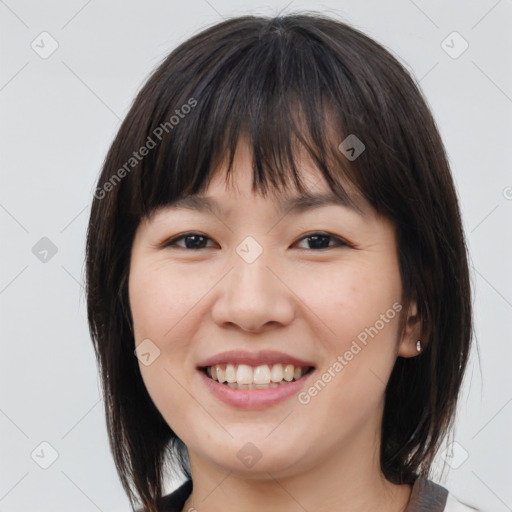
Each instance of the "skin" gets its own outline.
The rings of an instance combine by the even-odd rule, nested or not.
[[[373,326],[395,303],[403,304],[394,226],[365,203],[365,216],[340,205],[331,205],[297,214],[277,215],[277,199],[253,194],[250,149],[241,138],[235,157],[233,184],[224,181],[224,166],[218,169],[205,194],[220,200],[226,216],[167,207],[139,225],[132,248],[129,282],[129,292],[136,346],[149,337],[161,353],[150,365],[138,364],[149,395],[171,428],[188,447],[194,490],[184,506],[183,511],[276,510],[283,512],[404,511],[410,498],[411,486],[393,484],[385,479],[379,464],[380,433],[385,387],[397,357],[416,357],[416,341],[421,338],[415,303],[388,321],[310,402],[302,405],[294,396],[276,405],[258,410],[241,410],[219,401],[202,382],[196,366],[204,359],[229,349],[280,350],[314,363],[319,378],[368,326]],[[311,192],[329,192],[329,188],[318,170],[304,157],[300,171]],[[234,249],[248,236],[255,238],[264,251],[252,264],[247,264]],[[163,242],[190,231],[206,236],[201,249],[187,249],[183,239],[174,247],[162,247]],[[250,468],[241,463],[236,453],[249,441],[261,452],[261,459]],[[336,245],[336,238],[329,238],[318,248],[304,236],[320,231],[345,239],[354,247]],[[399,334],[399,315],[407,315],[406,329]],[[285,195],[297,196],[295,190]]]

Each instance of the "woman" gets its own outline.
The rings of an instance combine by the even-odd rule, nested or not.
[[[313,511],[470,511],[429,476],[433,458],[452,425],[472,338],[471,296],[466,249],[457,197],[443,145],[424,97],[404,67],[384,48],[348,24],[317,14],[295,14],[270,18],[243,15],[209,27],[180,45],[161,63],[138,94],[106,157],[92,206],[87,243],[87,283],[89,323],[102,378],[110,442],[120,478],[133,507],[141,503],[144,511],[308,510]],[[163,478],[168,469],[187,480],[175,493],[162,497]]]

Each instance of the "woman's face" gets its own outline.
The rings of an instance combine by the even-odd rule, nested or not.
[[[216,175],[205,194],[219,207],[213,211],[181,207],[163,209],[139,226],[133,245],[129,281],[129,294],[140,371],[150,396],[167,423],[188,447],[191,463],[256,477],[269,472],[282,476],[311,469],[316,465],[378,446],[385,387],[397,356],[413,356],[417,333],[407,327],[404,337],[399,338],[399,317],[404,314],[395,235],[392,223],[381,217],[364,201],[360,201],[362,213],[338,203],[292,210],[286,201],[298,195],[290,193],[276,198],[257,196],[251,192],[252,169],[249,147],[241,143],[234,161],[234,187],[227,188],[222,172]],[[305,165],[300,168],[310,194],[325,194],[331,192],[319,172]],[[281,381],[244,390],[215,381],[203,371],[208,362],[219,363],[214,372],[219,380],[235,378],[241,382]],[[296,371],[288,366],[292,363],[315,369],[295,382],[287,382]],[[176,239],[191,231],[193,236]]]

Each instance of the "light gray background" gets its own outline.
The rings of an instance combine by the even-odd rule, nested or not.
[[[1,168],[0,211],[1,234],[0,297],[2,345],[0,410],[1,452],[0,511],[128,511],[128,503],[115,472],[107,440],[96,365],[87,329],[83,284],[84,238],[94,186],[105,154],[138,89],[149,74],[171,49],[206,25],[230,16],[249,13],[274,14],[280,7],[290,11],[313,9],[333,13],[359,28],[392,51],[415,75],[428,99],[446,145],[459,192],[472,263],[477,334],[480,347],[480,362],[474,351],[460,407],[454,455],[448,459],[452,468],[442,482],[460,499],[494,512],[512,511],[511,452],[512,407],[510,322],[512,315],[512,280],[509,268],[512,257],[512,184],[510,147],[512,138],[512,75],[510,67],[512,48],[512,0],[429,2],[425,0],[301,2],[252,2],[228,0],[189,0],[185,2],[87,1],[34,1],[0,0],[1,66],[0,70]],[[40,253],[38,259],[31,249],[44,236],[58,248],[55,255]],[[50,49],[51,40],[40,33],[47,30],[59,48],[45,60],[30,45]],[[470,46],[456,59],[444,50],[459,53],[464,42],[451,34],[456,30]],[[50,463],[53,449],[59,457],[45,470],[39,464]],[[178,484],[170,481],[167,492]]]

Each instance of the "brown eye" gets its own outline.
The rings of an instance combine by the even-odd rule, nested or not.
[[[167,242],[162,246],[167,247],[179,247],[177,248],[196,250],[205,248],[205,241],[210,240],[209,238],[204,235],[197,233],[190,232],[192,233],[186,233],[175,238]],[[182,241],[180,240],[184,240],[184,245],[186,246],[177,245],[177,242]]]
[[[330,248],[329,243],[330,241],[334,241],[336,246],[349,246],[349,244],[340,238],[328,233],[320,232],[316,232],[307,235],[301,238],[300,241],[304,240],[308,240],[309,247],[306,247],[306,249],[315,250],[320,249],[326,249]]]

